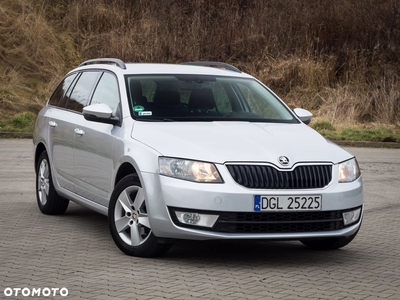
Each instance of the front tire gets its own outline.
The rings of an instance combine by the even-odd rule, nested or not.
[[[63,214],[66,210],[70,201],[58,195],[54,187],[52,179],[51,169],[48,156],[46,151],[43,151],[40,156],[36,168],[36,194],[38,206],[40,210],[43,214],[52,215],[56,215]]]
[[[121,251],[130,256],[149,257],[158,256],[166,252],[171,246],[171,244],[160,243],[153,233],[149,221],[147,210],[144,190],[137,175],[128,175],[121,180],[116,186],[111,196],[108,212],[109,226],[111,234],[115,243]]]

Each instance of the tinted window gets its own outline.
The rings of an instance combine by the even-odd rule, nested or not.
[[[91,104],[96,104],[103,103],[108,105],[112,110],[114,115],[115,115],[119,102],[119,93],[118,84],[117,80],[115,76],[109,73],[105,72],[102,76],[94,92],[92,99]]]
[[[66,108],[72,110],[79,112],[82,112],[83,107],[86,106],[87,103],[94,85],[99,75],[99,72],[92,71],[94,72],[83,72],[75,86],[69,99]]]
[[[77,80],[80,78],[81,74],[80,72],[74,79],[67,91],[64,95],[64,96],[61,100],[58,106],[60,107],[64,107],[65,109],[66,104],[67,104],[73,89],[76,84]]]
[[[244,78],[202,75],[178,75],[156,75],[126,76],[127,86],[131,86],[129,97],[134,118],[145,120],[152,119],[174,121],[240,121],[263,122],[292,123],[298,123],[290,111],[277,97],[261,84],[254,79]]]
[[[51,97],[49,101],[49,105],[55,106],[59,106],[60,102],[60,100],[66,93],[77,74],[74,74],[67,76],[59,85]]]
[[[271,96],[266,98],[265,95],[261,94],[259,89],[252,88],[252,86],[248,85],[247,86],[241,83],[236,84],[239,88],[242,94],[246,100],[249,106],[251,111],[256,114],[268,119],[288,119],[290,116],[287,114],[285,114],[285,110],[275,101],[270,101]],[[263,101],[265,97],[267,101]]]
[[[213,86],[212,88],[214,96],[217,109],[219,112],[228,113],[232,111],[232,107],[228,96],[226,91],[220,82],[216,82]]]

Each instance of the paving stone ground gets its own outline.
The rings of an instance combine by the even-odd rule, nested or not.
[[[107,218],[78,205],[72,203],[63,216],[46,216],[41,214],[37,207],[35,196],[32,144],[32,140],[0,140],[0,299],[39,299],[21,296],[6,297],[4,293],[7,288],[68,288],[68,297],[55,296],[42,299],[226,299],[381,299],[400,300],[400,149],[350,149],[359,159],[365,185],[365,213],[362,227],[356,239],[348,246],[340,250],[327,252],[311,251],[298,242],[177,242],[164,257],[153,259],[134,258],[125,255],[114,245],[107,226]]]

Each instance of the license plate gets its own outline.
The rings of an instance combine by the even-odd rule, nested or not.
[[[254,211],[310,211],[321,210],[322,206],[322,196],[320,195],[289,196],[281,195],[277,196],[255,195],[254,198]]]

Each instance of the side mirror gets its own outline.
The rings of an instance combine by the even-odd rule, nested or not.
[[[112,110],[108,105],[103,103],[98,103],[100,104],[94,104],[87,106],[83,108],[83,115],[86,120],[91,121],[109,124],[115,125],[119,124],[120,121],[118,117],[113,117],[112,114]]]
[[[313,115],[312,114],[312,113],[307,110],[300,108],[296,108],[295,107],[294,112],[302,122],[308,125],[310,122]]]

